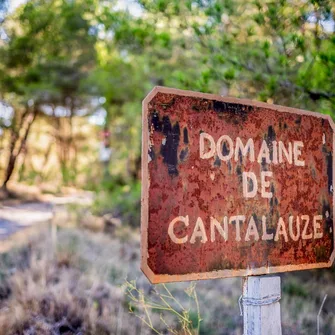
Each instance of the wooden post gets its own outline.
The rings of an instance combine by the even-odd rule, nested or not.
[[[241,299],[241,303],[243,310],[244,335],[282,335],[281,323],[280,304],[281,293],[280,276],[252,276],[243,278],[243,295]]]
[[[52,258],[55,258],[56,252],[57,254],[57,219],[54,209],[53,211],[53,217],[51,221],[51,242]]]

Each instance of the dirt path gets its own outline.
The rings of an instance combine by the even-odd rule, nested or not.
[[[36,202],[31,203],[26,203],[17,205],[7,206],[3,206],[0,210],[0,240],[3,240],[7,238],[11,235],[22,229],[45,222],[46,223],[50,221],[53,217],[53,209],[54,207],[52,203]]]
[[[41,227],[46,225],[51,222],[55,215],[59,211],[67,211],[66,206],[69,204],[90,205],[93,200],[93,194],[90,192],[78,192],[70,195],[58,196],[44,195],[42,199],[44,201],[37,201],[21,203],[6,203],[2,205],[0,203],[0,252],[8,250],[8,246],[5,247],[5,242],[18,236],[21,241],[30,234],[28,233],[33,230],[37,230]]]

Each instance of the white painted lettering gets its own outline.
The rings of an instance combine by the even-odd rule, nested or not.
[[[274,235],[273,233],[269,234],[267,233],[266,220],[266,216],[262,216],[262,232],[263,232],[262,236],[262,240],[273,240],[273,235]]]
[[[257,162],[261,164],[264,158],[267,164],[271,163],[270,156],[270,152],[266,141],[264,139],[263,141],[258,155]]]
[[[250,241],[250,236],[253,236],[254,240],[257,241],[259,240],[259,235],[255,221],[253,217],[254,216],[251,216],[249,222],[245,238],[245,241]]]
[[[249,158],[251,162],[254,162],[255,158],[254,145],[253,139],[251,138],[249,138],[245,146],[243,146],[243,144],[242,140],[238,137],[236,139],[235,158],[236,163],[237,162],[239,158],[239,154],[241,151],[242,156],[244,156],[245,157],[248,153],[249,151]]]
[[[219,158],[223,161],[227,161],[231,159],[234,153],[234,147],[232,139],[227,135],[224,135],[220,137],[217,143],[217,153]],[[229,153],[225,155],[223,155],[223,144],[225,141],[228,145],[229,149],[227,147],[227,150],[229,150]]]
[[[294,141],[293,146],[294,164],[297,166],[305,166],[305,162],[303,160],[299,160],[299,156],[303,153],[301,153],[301,148],[305,147],[302,141]]]
[[[214,242],[215,240],[215,229],[217,230],[224,239],[226,242],[228,239],[228,218],[225,216],[223,220],[224,226],[224,228],[222,228],[221,223],[214,218],[212,217],[210,217],[210,221],[211,237],[211,242]]]
[[[174,225],[178,222],[183,222],[186,227],[190,226],[189,225],[189,217],[187,214],[184,218],[184,216],[179,216],[172,220],[169,225],[168,230],[168,234],[172,241],[177,244],[182,244],[187,242],[188,240],[188,235],[185,236],[181,238],[179,238],[175,235],[174,230]]]
[[[198,239],[198,236],[201,240],[201,243],[206,243],[208,239],[207,238],[205,229],[204,224],[201,218],[199,217],[198,216],[195,227],[190,240],[190,243],[193,244],[195,243],[197,237]]]
[[[251,198],[255,197],[257,193],[258,185],[256,175],[252,172],[243,172],[242,176],[242,180],[243,196],[247,198]],[[249,189],[250,187],[248,186],[251,186],[251,190]],[[250,184],[249,182],[250,179]]]
[[[322,221],[323,217],[322,215],[315,215],[313,219],[314,235],[314,239],[319,239],[323,237],[323,233],[322,229],[320,232],[321,227],[321,223],[318,221]]]
[[[278,164],[278,154],[277,141],[272,141],[272,160],[273,164]]]
[[[230,223],[235,222],[236,237],[236,241],[241,241],[240,224],[241,221],[243,223],[245,220],[245,216],[243,215],[236,215],[238,216],[234,216],[230,217],[229,222]]]
[[[281,141],[279,141],[278,144],[279,163],[283,163],[283,155],[285,156],[288,163],[291,164],[292,164],[292,144],[290,141],[288,144],[288,149],[286,149],[284,143]]]
[[[200,158],[203,159],[208,159],[214,156],[215,154],[215,142],[212,136],[207,133],[204,132],[200,134]],[[210,143],[209,144],[210,150],[206,152],[205,139]]]
[[[306,222],[302,232],[302,239],[311,239],[313,237],[313,233],[311,231],[308,235],[307,232],[310,219],[308,215],[302,215],[301,218],[301,220]]]
[[[286,243],[288,240],[288,238],[285,223],[282,217],[280,217],[278,221],[277,229],[276,234],[274,240],[277,241],[279,240],[279,236],[281,235],[285,238],[284,239]]]
[[[272,171],[262,171],[261,174],[261,196],[264,198],[271,198],[273,197],[273,193],[271,192],[269,192],[265,189],[270,187],[270,181],[266,180],[266,177],[272,177],[273,174]]]
[[[298,241],[298,240],[300,237],[300,219],[297,215],[296,220],[296,235],[294,232],[293,225],[294,221],[294,217],[293,216],[289,216],[289,234],[290,236],[293,241]]]

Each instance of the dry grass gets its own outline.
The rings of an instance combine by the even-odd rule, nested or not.
[[[121,287],[122,282],[126,275],[125,269],[116,267],[122,265],[119,261],[120,257],[127,258],[122,246],[118,241],[113,241],[106,236],[72,230],[65,230],[58,233],[58,241],[57,250],[50,249],[51,242],[48,236],[32,243],[26,248],[22,250],[17,250],[8,255],[3,255],[1,261],[1,268],[6,270],[2,275],[2,298],[0,308],[0,334],[111,334],[136,334],[140,323],[119,310],[127,308]]]
[[[52,248],[52,241],[48,233],[33,241],[28,246],[0,256],[0,335],[22,334],[26,335],[49,334],[111,334],[120,335],[151,334],[151,330],[133,315],[144,316],[142,309],[135,310],[133,314],[129,313],[128,300],[122,289],[125,279],[136,280],[136,284],[148,297],[153,292],[152,287],[139,270],[139,232],[123,226],[117,230],[114,238],[106,235],[76,228],[62,228],[57,234],[56,248]],[[322,316],[322,325],[321,334],[335,334],[334,313],[335,294],[332,288],[335,279],[334,270],[323,270],[285,275],[282,280],[283,286],[282,312],[283,334],[305,334],[316,333],[316,316],[325,292],[329,295]],[[198,282],[196,288],[202,319],[200,327],[200,334],[242,335],[242,319],[239,314],[238,299],[241,292],[241,278]],[[167,286],[172,295],[185,306],[191,320],[197,319],[196,310],[185,296],[185,290],[190,283],[175,283]],[[163,334],[170,333],[162,321],[159,311],[151,310],[150,315],[153,326]],[[177,316],[168,313],[163,316],[177,333],[181,328]]]

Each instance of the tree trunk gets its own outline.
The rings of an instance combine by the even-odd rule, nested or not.
[[[5,192],[7,192],[7,184],[11,177],[13,173],[17,159],[25,145],[32,125],[36,117],[37,113],[37,108],[34,108],[32,112],[28,113],[24,113],[24,114],[20,123],[20,127],[27,123],[22,136],[19,135],[20,129],[16,131],[13,129],[10,146],[10,154],[8,162],[4,180],[1,188]]]

